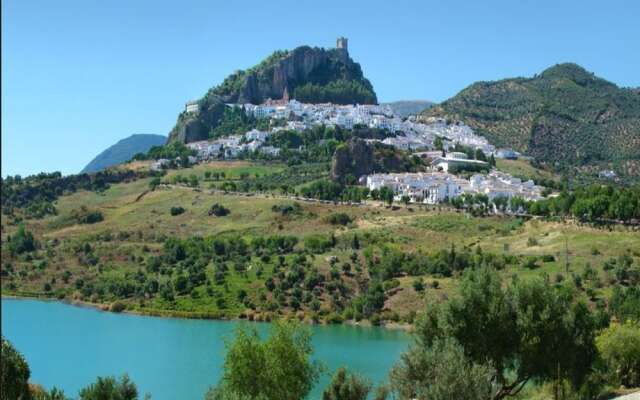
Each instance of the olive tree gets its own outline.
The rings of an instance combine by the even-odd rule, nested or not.
[[[413,346],[409,351],[403,354],[399,363],[395,365],[390,374],[391,386],[399,399],[412,399],[447,400],[451,399],[468,400],[489,399],[495,390],[493,369],[488,366],[472,362],[464,353],[464,349],[452,338],[446,339],[436,339],[430,347]]]
[[[31,398],[28,381],[30,376],[30,370],[28,365],[23,357],[13,346],[9,341],[2,337],[1,354],[1,365],[0,398],[5,399],[27,400]]]
[[[557,289],[544,279],[515,280],[504,288],[499,275],[495,270],[483,268],[467,272],[461,281],[458,295],[447,301],[429,307],[417,327],[418,346],[429,350],[438,340],[455,339],[462,347],[466,356],[474,363],[492,366],[497,388],[490,398],[495,400],[515,395],[531,380],[541,381],[568,380],[576,387],[580,386],[589,372],[596,355],[595,340],[595,322],[586,305],[577,299],[574,291],[569,286]]]
[[[371,389],[371,383],[367,380],[355,374],[349,372],[344,368],[339,368],[334,375],[331,382],[325,389],[322,395],[322,400],[366,400],[368,394]]]
[[[113,400],[138,400],[138,392],[135,383],[131,381],[129,377],[125,374],[118,380],[113,377],[98,377],[95,383],[91,384],[80,391],[79,396],[80,400],[102,400],[106,399]]]
[[[254,327],[241,326],[237,329],[234,341],[227,343],[227,353],[223,368],[223,376],[217,387],[211,389],[207,394],[206,399],[239,399],[290,400],[302,399],[309,393],[319,376],[321,367],[310,359],[312,351],[310,331],[296,323],[278,321],[273,324],[268,338],[262,341]]]

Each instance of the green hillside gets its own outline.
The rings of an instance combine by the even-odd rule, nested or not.
[[[336,201],[304,201],[295,196],[309,197],[311,190],[332,190],[332,185],[318,185],[330,175],[327,164],[292,166],[277,162],[223,161],[169,171],[162,177],[150,177],[142,171],[121,177],[102,175],[100,181],[110,179],[110,184],[77,181],[69,182],[58,176],[40,176],[17,182],[14,178],[3,182],[3,196],[12,199],[13,207],[4,204],[2,218],[2,294],[45,297],[92,303],[115,310],[127,309],[138,313],[195,317],[271,319],[281,315],[331,323],[347,320],[362,320],[410,323],[426,302],[442,299],[456,291],[462,271],[487,265],[497,268],[504,280],[548,276],[556,282],[572,281],[596,303],[609,299],[615,287],[637,284],[640,238],[636,232],[622,227],[599,229],[570,222],[502,216],[473,217],[448,206],[396,205],[391,207],[371,198],[358,206]],[[18,200],[37,191],[50,195],[51,212],[33,217],[24,211]],[[62,190],[50,192],[42,187],[48,181]],[[570,271],[565,270],[565,256],[570,260]]]
[[[531,78],[514,78],[491,82],[478,82],[468,87],[452,98],[431,109],[424,111],[422,116],[442,116],[463,120],[498,146],[511,147],[534,157],[539,161],[561,169],[572,166],[582,167],[611,165],[620,173],[636,176],[640,174],[638,159],[640,152],[640,96],[636,91],[619,87],[574,64],[558,64]]]

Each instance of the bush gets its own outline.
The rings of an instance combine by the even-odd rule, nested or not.
[[[36,249],[37,243],[32,233],[27,231],[24,226],[25,225],[20,225],[16,234],[8,238],[8,244],[9,252],[13,255],[17,255],[34,251]]]
[[[209,216],[213,215],[219,217],[225,216],[229,214],[230,210],[227,208],[217,203],[216,203],[210,207],[208,214]]]
[[[550,262],[554,262],[555,261],[555,257],[552,255],[550,254],[546,254],[542,256],[542,262],[546,263]]]
[[[325,218],[326,222],[332,225],[340,225],[344,226],[352,222],[352,218],[348,215],[344,213],[333,213]]]
[[[357,375],[349,374],[345,368],[338,368],[330,383],[323,392],[322,396],[322,400],[366,400],[372,384],[367,380]]]
[[[183,207],[178,206],[176,207],[171,207],[170,212],[170,213],[172,216],[176,216],[182,214],[186,211]]]
[[[111,304],[110,309],[112,312],[119,313],[125,310],[126,309],[126,305],[124,302],[118,301],[116,301]]]
[[[537,258],[532,256],[531,257],[527,257],[525,261],[522,263],[522,267],[525,268],[530,269],[530,270],[538,268],[539,266],[537,262]]]
[[[82,224],[92,224],[103,221],[104,219],[103,215],[100,211],[87,209],[84,205],[78,210],[74,210],[72,213],[72,217],[77,223]]]
[[[627,387],[635,387],[640,386],[640,323],[632,321],[628,321],[623,324],[613,324],[599,335],[596,340],[597,347],[606,366],[606,370],[610,373],[617,382]]]
[[[396,287],[400,286],[400,281],[396,279],[392,279],[388,281],[385,281],[383,284],[383,289],[386,291],[396,288]]]

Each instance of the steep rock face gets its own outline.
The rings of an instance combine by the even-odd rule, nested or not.
[[[636,162],[640,149],[640,96],[631,89],[619,88],[614,84],[598,77],[575,64],[558,64],[531,78],[516,78],[490,82],[479,82],[471,85],[452,98],[422,113],[422,116],[434,116],[447,117],[465,122],[498,146],[512,147],[539,160],[560,168],[605,164],[621,166]]]
[[[371,173],[374,170],[375,164],[373,147],[369,145],[364,141],[359,139],[353,139],[347,144],[336,148],[332,161],[331,170],[331,179],[338,181],[342,181],[347,175],[351,174],[354,178],[358,178],[363,175]]]
[[[223,101],[217,96],[210,96],[199,101],[200,112],[196,114],[183,112],[179,115],[178,120],[175,126],[169,134],[168,141],[179,141],[184,143],[188,143],[208,139],[210,129],[216,126],[223,114],[225,105]]]
[[[296,88],[303,86],[307,89],[305,93],[305,101],[309,101],[309,97],[324,95],[321,101],[326,101],[328,96],[333,96],[343,103],[361,103],[377,101],[372,85],[363,75],[360,65],[350,58],[346,49],[327,49],[302,46],[290,51],[277,51],[254,67],[244,71],[238,71],[230,75],[219,85],[210,89],[204,97],[198,101],[199,113],[181,113],[175,126],[169,136],[169,141],[178,140],[184,142],[206,139],[210,130],[217,126],[223,113],[224,103],[248,103],[259,104],[269,99],[281,99],[287,93],[290,98],[295,98]],[[328,92],[322,92],[329,86]]]

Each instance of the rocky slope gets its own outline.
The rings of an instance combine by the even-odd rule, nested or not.
[[[371,83],[364,77],[360,65],[350,58],[347,49],[327,49],[302,46],[290,51],[277,51],[254,67],[243,71],[237,71],[228,77],[219,85],[210,89],[204,97],[198,101],[200,111],[196,113],[181,113],[175,126],[169,136],[169,141],[176,140],[190,142],[207,138],[210,130],[216,127],[224,109],[224,103],[248,103],[259,104],[268,99],[280,99],[286,96],[308,102],[317,102],[332,101],[338,103],[376,103],[377,99]]]
[[[424,116],[441,116],[462,120],[497,145],[512,147],[558,168],[577,166],[613,165],[623,172],[636,175],[638,156],[640,152],[640,94],[630,89],[620,88],[614,84],[598,77],[575,64],[559,64],[531,78],[516,78],[490,82],[479,82],[471,85],[452,98],[420,114]]]
[[[119,141],[102,152],[98,155],[89,163],[84,167],[81,173],[91,173],[100,171],[114,165],[131,160],[134,155],[138,153],[146,153],[152,146],[163,145],[166,141],[166,136],[151,134],[135,134]]]

